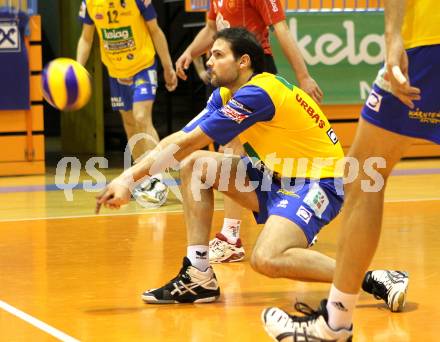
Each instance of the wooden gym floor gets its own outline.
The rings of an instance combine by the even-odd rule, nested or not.
[[[314,306],[327,295],[328,285],[269,279],[254,272],[247,262],[214,266],[222,291],[221,301],[213,304],[185,305],[145,305],[139,297],[143,290],[161,285],[176,275],[186,250],[184,222],[180,203],[174,198],[163,208],[146,210],[134,202],[117,212],[106,210],[99,216],[93,215],[94,193],[73,189],[73,201],[67,201],[64,192],[55,188],[54,171],[50,171],[44,176],[0,178],[0,341],[200,341],[268,341],[260,320],[260,313],[266,306],[279,306],[292,311],[295,300],[304,301]],[[440,159],[401,162],[387,189],[383,234],[373,267],[403,269],[411,274],[406,312],[391,314],[383,303],[363,293],[355,311],[355,341],[437,341],[440,322],[440,240],[438,231],[440,224]],[[339,225],[338,219],[321,231],[316,249],[334,257]],[[245,214],[242,235],[246,251],[250,253],[259,231],[250,214]],[[217,231],[222,221],[222,202],[220,196],[216,201],[216,210],[213,225]],[[121,170],[109,170],[106,174],[112,176]],[[80,181],[92,179],[84,172]]]

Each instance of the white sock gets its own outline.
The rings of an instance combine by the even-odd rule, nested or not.
[[[187,247],[187,256],[190,261],[192,265],[201,271],[205,271],[210,265],[209,264],[209,249],[208,245],[193,245]]]
[[[238,238],[239,238],[241,220],[232,219],[226,218],[224,218],[223,228],[222,226],[221,234],[225,236],[230,243],[234,244],[236,243]]]
[[[339,291],[336,287],[332,284],[326,308],[328,312],[328,324],[330,328],[334,330],[338,330],[342,328],[350,329],[352,324],[353,311],[357,301],[359,294],[350,294]]]

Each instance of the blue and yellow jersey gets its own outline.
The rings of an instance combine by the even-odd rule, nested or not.
[[[158,17],[150,0],[83,0],[79,15],[83,23],[91,25],[95,24],[100,40],[101,59],[108,69],[110,76],[116,78],[128,78],[133,76],[142,70],[147,68],[154,64],[155,58],[155,49],[145,21],[152,20]]]
[[[262,162],[272,171],[283,177],[328,178],[342,177],[342,171],[340,167],[336,168],[336,163],[344,157],[342,148],[333,129],[319,107],[305,92],[289,83],[281,77],[268,73],[262,73],[253,77],[233,94],[227,88],[220,88],[214,91],[204,111],[187,125],[183,130],[188,132],[198,127],[211,138],[220,144],[226,144],[238,135],[248,155]]]
[[[402,29],[402,33],[406,49],[421,46],[440,44],[440,0],[407,0],[406,7],[406,12]]]

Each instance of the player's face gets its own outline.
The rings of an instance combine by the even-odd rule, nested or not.
[[[210,72],[211,80],[211,84],[215,87],[229,87],[237,81],[239,77],[239,60],[236,60],[228,42],[222,39],[217,39],[214,43],[211,50],[211,56],[206,64]]]

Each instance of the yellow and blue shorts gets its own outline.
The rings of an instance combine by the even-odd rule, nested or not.
[[[255,220],[260,224],[264,224],[271,215],[275,215],[283,217],[293,222],[302,229],[309,243],[309,245],[322,228],[335,218],[341,210],[344,201],[343,186],[343,178],[306,179],[308,178],[277,178],[268,174],[260,168],[255,168],[248,156],[241,159],[246,165],[246,172],[249,180],[259,184],[255,190],[259,203],[259,212],[254,212]]]
[[[131,80],[124,80],[110,77],[110,88],[112,109],[115,111],[123,110],[128,111],[132,110],[133,104],[134,102],[149,101],[154,101],[156,95],[157,83],[157,70],[156,63],[150,67],[141,71],[133,76]]]
[[[440,45],[427,46],[419,47],[407,50],[409,62],[409,77],[411,85],[421,89],[421,100],[414,102],[415,108],[411,109],[404,105],[400,100],[390,93],[389,84],[384,78],[385,69],[380,70],[375,82],[372,90],[362,110],[362,117],[372,124],[392,132],[412,137],[426,139],[438,144],[440,144],[440,98],[439,94],[440,84]]]

